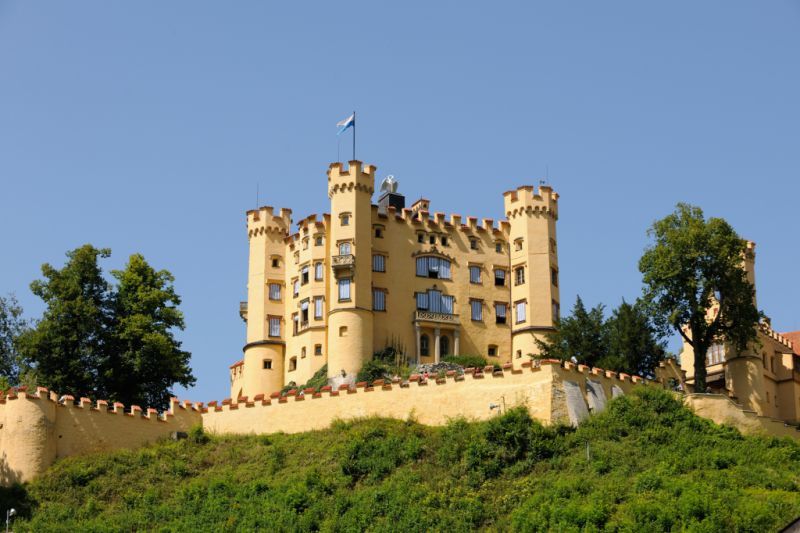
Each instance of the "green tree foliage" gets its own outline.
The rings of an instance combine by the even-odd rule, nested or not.
[[[647,315],[644,305],[638,301],[633,305],[623,301],[606,320],[603,304],[599,304],[588,311],[579,296],[570,315],[563,318],[559,323],[557,331],[547,335],[545,341],[537,341],[542,357],[563,360],[576,360],[580,363],[612,370],[652,377],[655,368],[665,354],[663,341]]]
[[[187,440],[162,442],[138,449],[61,459],[40,477],[27,484],[0,491],[0,498],[21,513],[13,525],[15,531],[525,531],[721,531],[758,532],[777,531],[800,515],[800,444],[788,438],[745,437],[735,430],[697,417],[674,395],[648,386],[610,401],[605,412],[593,415],[577,428],[539,425],[524,409],[512,409],[483,423],[457,419],[442,427],[427,427],[409,421],[370,419],[335,423],[331,429],[295,434],[232,436],[205,435],[196,427]]]
[[[0,296],[0,380],[4,380],[3,389],[12,384],[17,384],[19,380],[21,367],[23,363],[19,349],[19,340],[21,336],[30,327],[23,317],[23,311],[13,294],[6,297]]]
[[[106,392],[100,373],[105,364],[107,342],[112,321],[109,302],[109,285],[103,275],[97,259],[110,257],[110,249],[98,249],[90,245],[85,245],[67,253],[68,261],[60,271],[49,264],[42,265],[43,280],[36,280],[31,285],[31,291],[45,302],[47,308],[35,328],[20,337],[22,352],[26,359],[34,365],[42,385],[57,391],[68,392],[74,395],[102,395]]]
[[[196,382],[189,365],[191,354],[180,349],[181,343],[175,339],[173,331],[184,329],[184,317],[178,307],[181,301],[173,288],[174,277],[166,270],[155,271],[140,254],[133,254],[124,269],[111,272],[118,282],[116,290],[111,296],[112,318],[111,336],[103,377],[110,396],[126,404],[138,403],[151,406],[166,407],[172,394],[170,389],[175,383],[188,387]]]
[[[132,255],[124,270],[113,273],[120,285],[112,286],[104,277],[98,259],[110,257],[110,250],[96,248],[88,244],[67,253],[68,262],[59,270],[46,263],[42,268],[44,279],[32,282],[31,290],[47,304],[43,316],[33,329],[21,335],[20,343],[22,355],[35,369],[40,384],[60,392],[163,408],[167,407],[173,384],[189,385],[195,382],[188,365],[190,353],[180,350],[180,343],[174,338],[173,331],[184,327],[183,315],[177,308],[181,301],[172,286],[173,278],[169,272],[153,270],[140,255]]]
[[[756,340],[757,326],[761,316],[754,303],[754,288],[747,278],[742,265],[747,253],[746,243],[725,220],[718,218],[705,219],[701,209],[681,202],[673,213],[655,222],[648,232],[653,241],[640,260],[639,269],[643,275],[645,300],[659,327],[675,329],[694,350],[695,390],[703,392],[706,388],[706,374],[705,361],[707,350],[714,342],[727,341],[738,350],[744,350],[748,344]],[[720,311],[714,317],[708,312],[716,302]]]

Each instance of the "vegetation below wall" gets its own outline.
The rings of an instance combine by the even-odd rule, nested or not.
[[[343,531],[424,530],[468,531],[477,528],[526,531],[615,530],[775,531],[800,514],[800,444],[785,438],[748,437],[695,416],[670,394],[659,390],[642,389],[610,402],[607,411],[589,419],[578,429],[559,427],[546,428],[531,420],[525,410],[515,409],[487,422],[474,423],[458,420],[438,429],[412,422],[375,419],[336,424],[331,429],[294,435],[207,437],[197,430],[185,441],[160,443],[147,448],[62,460],[35,482],[3,492],[4,505],[15,505],[22,515],[14,525],[16,531],[199,530]]]

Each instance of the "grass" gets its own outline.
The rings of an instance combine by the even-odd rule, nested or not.
[[[788,439],[744,437],[735,430],[696,417],[667,392],[643,389],[611,402],[606,412],[590,418],[579,428],[543,427],[518,408],[481,424],[456,419],[443,428],[424,427],[414,422],[377,419],[335,423],[330,429],[294,435],[207,437],[197,430],[184,442],[162,442],[142,449],[63,459],[34,482],[2,491],[3,505],[15,505],[22,516],[13,524],[16,531],[107,531],[130,530],[175,531],[365,531],[470,531],[474,529],[532,531],[776,531],[800,514],[800,445]]]

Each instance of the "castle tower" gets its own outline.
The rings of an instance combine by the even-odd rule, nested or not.
[[[551,187],[542,185],[536,194],[533,186],[526,186],[504,193],[505,212],[509,222],[512,341],[512,361],[515,368],[539,352],[535,340],[544,338],[545,334],[554,330],[559,313],[560,300],[558,285],[558,272],[556,226],[558,215],[558,194],[552,191]]]
[[[361,161],[350,161],[346,170],[340,162],[331,164],[328,171],[328,193],[331,203],[331,214],[329,240],[331,263],[333,277],[328,290],[328,328],[327,332],[328,374],[334,384],[354,381],[356,374],[363,364],[371,358],[373,346],[372,275],[372,220],[371,197],[373,192],[376,167],[371,165],[363,166]]]
[[[247,224],[249,243],[248,298],[244,315],[247,321],[247,343],[244,348],[244,365],[241,382],[233,381],[231,395],[235,399],[241,395],[251,397],[260,393],[268,393],[282,389],[284,378],[284,364],[287,329],[284,319],[284,303],[289,295],[285,283],[285,237],[289,235],[292,222],[290,209],[281,209],[276,217],[271,206],[247,212]],[[280,290],[270,295],[270,285]]]

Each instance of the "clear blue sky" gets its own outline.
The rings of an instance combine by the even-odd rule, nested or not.
[[[64,252],[86,242],[113,249],[105,269],[119,268],[131,253],[142,252],[152,265],[173,271],[188,325],[180,337],[191,352],[198,385],[180,396],[204,402],[228,395],[228,365],[240,358],[246,328],[238,315],[238,302],[246,298],[247,243],[244,210],[254,208],[256,184],[260,184],[262,204],[291,207],[296,219],[328,210],[325,170],[337,154],[335,122],[358,110],[358,158],[377,165],[380,177],[393,173],[411,201],[422,194],[432,200],[432,210],[500,219],[503,191],[548,177],[561,196],[559,230],[562,310],[569,311],[578,293],[591,305],[636,298],[642,285],[636,264],[647,241],[646,228],[681,200],[702,206],[707,215],[727,218],[742,235],[758,242],[757,279],[759,302],[779,331],[800,329],[799,230],[800,167],[800,3],[796,2],[500,2],[317,2],[44,2],[0,0],[0,293],[15,292],[30,316],[40,316],[43,307],[27,288],[44,262],[63,265]]]

